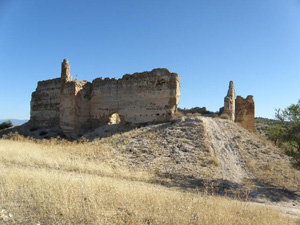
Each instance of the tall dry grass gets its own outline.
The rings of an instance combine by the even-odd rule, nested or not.
[[[152,175],[145,172],[131,170],[120,164],[114,164],[114,150],[104,145],[94,145],[90,143],[80,144],[35,143],[6,140],[0,140],[0,211],[3,207],[14,216],[8,220],[10,224],[137,224],[267,224],[294,224],[295,222],[292,218],[284,217],[278,212],[265,207],[253,206],[246,202],[235,201],[219,197],[210,197],[205,195],[193,193],[186,193],[154,184],[146,183],[152,179]]]

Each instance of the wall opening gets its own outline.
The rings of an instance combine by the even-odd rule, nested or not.
[[[109,123],[108,124],[110,125],[117,124],[121,123],[121,119],[118,113],[113,113],[109,118]]]

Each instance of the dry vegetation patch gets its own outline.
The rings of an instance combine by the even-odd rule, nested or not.
[[[235,183],[229,178],[224,182],[224,160],[217,155],[217,151],[213,150],[207,135],[211,131],[204,125],[202,116],[191,116],[181,118],[173,122],[146,126],[129,130],[90,142],[83,139],[78,142],[71,142],[57,139],[39,140],[12,135],[9,140],[0,139],[0,212],[2,207],[15,216],[9,220],[19,224],[37,223],[46,224],[295,224],[295,220],[282,216],[278,211],[263,207],[255,206],[246,202],[235,201],[222,197],[210,197],[206,194],[200,194],[198,188],[205,186],[205,191],[215,195],[217,190],[234,188]],[[249,175],[248,179],[242,180],[241,187],[263,185],[299,191],[300,173],[291,167],[288,158],[282,151],[228,120],[212,118],[224,131],[223,135],[219,128],[216,139],[226,138],[226,144],[241,157],[242,166]],[[95,137],[98,133],[89,133]],[[167,188],[159,184],[171,187],[176,188]]]
[[[0,207],[4,208],[14,216],[8,221],[12,224],[133,224],[271,224],[291,224],[296,223],[294,219],[282,216],[279,212],[268,208],[258,206],[254,207],[245,202],[234,201],[219,197],[211,197],[197,193],[185,193],[160,186],[133,180],[135,173],[131,171],[130,177],[127,170],[122,171],[122,175],[109,176],[81,172],[77,170],[85,168],[81,165],[72,171],[61,168],[55,168],[53,163],[58,156],[67,159],[72,156],[66,145],[66,150],[61,146],[51,146],[39,144],[0,140],[1,157],[5,151],[7,156],[0,158]],[[24,154],[22,148],[27,151],[27,155],[16,160],[7,162],[9,156],[13,158],[19,154]],[[82,165],[86,163],[87,158],[83,157]],[[80,162],[80,157],[76,159],[76,164]]]
[[[213,174],[215,169],[218,165],[218,161],[208,147],[204,130],[203,121],[197,116],[185,117],[173,122],[146,126],[134,129],[130,131],[113,135],[93,142],[113,147],[122,161],[127,163],[130,168],[145,170],[156,174],[158,179],[162,179],[171,174],[181,176],[188,176],[196,178],[194,179],[208,178]]]

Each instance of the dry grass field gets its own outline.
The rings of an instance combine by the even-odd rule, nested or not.
[[[56,139],[46,140],[37,140],[14,135],[7,139],[0,139],[0,224],[189,224],[299,224],[299,217],[282,213],[281,209],[262,204],[252,203],[250,195],[219,196],[211,183],[228,177],[228,182],[245,186],[254,177],[260,181],[279,188],[284,187],[294,190],[298,189],[300,174],[291,168],[286,157],[250,134],[243,133],[233,123],[220,119],[214,119],[219,126],[226,126],[229,133],[233,128],[239,135],[246,135],[245,138],[230,134],[235,142],[228,140],[233,149],[239,153],[244,161],[241,168],[247,172],[248,179],[237,180],[230,177],[241,170],[232,169],[232,173],[222,172],[228,163],[227,159],[217,154],[216,146],[220,145],[207,138],[210,128],[203,119],[192,118],[173,123],[147,126],[89,142],[70,142]],[[196,181],[209,180],[208,186],[201,187]],[[273,165],[268,167],[272,158],[281,167],[276,169]],[[256,148],[247,149],[256,144]],[[259,168],[255,172],[254,167]]]
[[[102,146],[92,146],[88,144],[71,144],[64,146],[49,143],[39,144],[23,141],[0,140],[0,207],[13,215],[8,219],[8,224],[151,224],[291,224],[295,222],[292,218],[284,217],[278,212],[262,206],[252,206],[246,202],[242,202],[221,197],[214,197],[198,193],[186,193],[149,183],[153,179],[152,175],[142,172],[129,170],[110,162],[101,163],[101,158],[112,154],[108,147]],[[91,156],[100,158],[98,163],[93,160],[88,160]]]

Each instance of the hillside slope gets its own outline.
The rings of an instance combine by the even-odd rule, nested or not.
[[[288,158],[281,149],[274,146],[269,142],[246,130],[232,121],[216,118],[197,116],[193,117],[184,117],[174,122],[146,126],[117,134],[94,141],[102,144],[106,144],[113,147],[121,164],[125,164],[131,168],[149,171],[156,174],[156,181],[168,186],[176,187],[184,190],[213,189],[217,194],[249,197],[254,201],[274,204],[278,202],[288,207],[293,211],[300,208],[299,202],[300,186],[300,172],[292,168]],[[89,138],[93,138],[100,134],[95,131],[85,136]],[[300,210],[296,210],[296,214],[300,214]]]
[[[288,157],[279,149],[255,134],[249,132],[232,121],[216,118],[197,116],[188,116],[168,123],[156,124],[138,127],[126,127],[110,126],[98,129],[85,135],[91,142],[70,143],[53,139],[37,142],[44,144],[49,144],[62,152],[68,152],[67,161],[59,158],[49,165],[47,156],[45,158],[46,168],[71,171],[74,166],[81,166],[82,173],[99,175],[112,174],[111,169],[101,171],[101,165],[106,165],[122,177],[129,179],[115,171],[126,169],[134,173],[146,173],[151,175],[147,179],[139,178],[138,180],[149,183],[161,184],[167,187],[185,191],[196,192],[200,191],[263,203],[276,207],[294,216],[300,217],[299,193],[300,189],[300,172],[292,168]],[[5,161],[22,165],[30,163],[35,160],[24,161],[22,156],[19,161],[7,157]],[[44,164],[40,159],[36,159],[38,165]],[[86,163],[88,169],[83,169]]]
[[[89,143],[60,142],[58,145],[55,140],[38,142],[27,140],[23,140],[19,136],[19,141],[7,140],[0,140],[0,224],[127,224],[174,224],[237,225],[251,224],[270,225],[297,224],[299,220],[281,213],[277,210],[264,206],[198,192],[193,193],[186,191],[180,191],[154,183],[153,175],[137,170],[129,170],[121,166],[115,161],[114,150],[108,146]]]
[[[175,174],[197,178],[216,179],[222,179],[237,183],[241,183],[246,179],[252,179],[256,178],[263,182],[293,190],[300,190],[300,172],[295,170],[290,166],[289,159],[282,150],[275,147],[269,142],[246,130],[237,124],[231,121],[217,118],[197,116],[195,117],[184,117],[174,122],[146,126],[119,133],[100,139],[93,141],[96,143],[107,144],[115,149],[122,162],[126,162],[131,167],[145,168],[159,172]],[[93,139],[99,135],[98,130],[86,135],[87,138]]]

